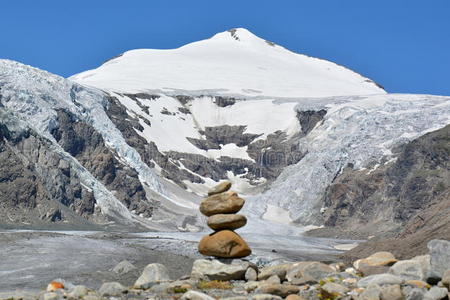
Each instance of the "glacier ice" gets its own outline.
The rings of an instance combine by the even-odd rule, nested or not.
[[[393,94],[386,95],[351,97],[332,97],[324,99],[315,103],[309,99],[300,100],[296,107],[297,110],[316,109],[326,109],[327,113],[323,121],[304,138],[299,140],[300,148],[307,152],[304,158],[296,164],[286,168],[265,193],[255,198],[250,205],[255,210],[262,216],[261,203],[274,205],[289,211],[293,220],[303,224],[317,224],[320,220],[319,216],[321,205],[320,200],[327,187],[341,170],[349,164],[353,164],[354,168],[359,169],[369,168],[377,163],[389,162],[396,157],[392,150],[396,146],[414,139],[428,132],[441,128],[450,123],[450,97],[423,95]]]
[[[69,154],[64,151],[56,142],[51,134],[51,130],[56,126],[56,110],[65,109],[92,126],[102,135],[107,146],[115,150],[122,160],[137,171],[141,181],[147,183],[151,189],[163,195],[164,191],[157,177],[147,165],[143,163],[137,151],[126,143],[121,133],[110,120],[106,114],[105,109],[107,103],[104,93],[96,89],[83,87],[76,83],[53,74],[9,60],[0,60],[0,86],[2,93],[2,104],[11,114],[24,121],[28,126],[44,137],[53,142],[53,146],[55,151],[66,158],[79,172],[82,183],[93,190],[97,201],[104,213],[113,216],[119,216],[126,221],[134,218],[124,205]]]

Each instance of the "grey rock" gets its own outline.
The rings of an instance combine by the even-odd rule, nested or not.
[[[314,262],[310,264],[305,266],[301,272],[302,275],[305,280],[310,281],[314,281],[318,282],[323,278],[330,276],[336,273],[334,269],[327,265],[322,263]]]
[[[375,284],[372,284],[366,288],[357,298],[357,300],[380,300],[381,294],[381,288],[379,285]]]
[[[21,300],[36,300],[37,297],[38,296],[30,292],[19,290],[17,290],[13,292],[0,292],[0,299],[3,300],[11,299],[16,300],[20,299]]]
[[[289,269],[292,268],[292,264],[281,264],[279,265],[271,266],[261,269],[259,274],[258,275],[258,280],[263,280],[267,279],[271,276],[273,275],[277,275],[282,281],[286,278],[286,274]]]
[[[276,284],[280,284],[281,282],[280,278],[276,275],[274,275],[270,276],[267,280],[266,278],[265,282],[270,283]]]
[[[372,172],[357,170],[350,166],[342,171],[328,188],[324,196],[324,205],[327,209],[323,216],[325,226],[332,227],[344,228],[350,232],[360,233],[366,236],[394,230],[396,238],[386,239],[374,239],[361,244],[345,254],[346,260],[353,260],[370,254],[377,250],[391,251],[399,258],[411,257],[423,253],[430,238],[450,239],[448,229],[450,225],[450,221],[448,217],[450,209],[449,193],[450,183],[449,179],[450,174],[448,149],[450,144],[450,124],[445,127],[422,136],[397,148],[396,161],[390,164],[384,164]],[[402,232],[395,232],[396,228],[401,228]],[[378,221],[383,218],[383,225]]]
[[[262,281],[249,281],[245,283],[243,287],[245,291],[249,293],[254,291],[262,285],[265,283]]]
[[[43,300],[55,300],[62,299],[62,295],[59,294],[54,292],[48,292],[43,295]]]
[[[387,274],[378,274],[369,276],[361,279],[357,284],[358,287],[366,287],[372,284],[382,285],[385,284],[402,284],[404,280],[400,277],[395,275],[386,273]]]
[[[408,286],[403,288],[403,293],[405,297],[406,300],[423,300],[426,290],[425,289],[414,287],[416,288],[408,287]]]
[[[448,290],[446,288],[442,288],[434,286],[435,287],[430,288],[424,295],[424,300],[439,300],[444,299],[446,298],[448,294]]]
[[[444,272],[450,269],[450,241],[442,240],[431,240],[427,245],[430,251],[430,272],[429,277],[433,277],[440,278],[444,275]]]
[[[67,296],[70,298],[81,298],[87,295],[88,294],[88,290],[85,286],[81,285],[76,285],[78,286],[73,287],[69,292]]]
[[[270,294],[258,294],[251,296],[250,300],[280,300],[284,299],[282,297]]]
[[[99,290],[100,295],[105,296],[119,296],[128,290],[123,286],[123,285],[117,282],[105,282],[107,283],[103,283]]]
[[[249,268],[255,268],[257,267],[247,261],[236,259],[223,259],[219,260],[215,259],[212,260],[200,259],[194,262],[191,274],[191,277],[194,278],[212,280],[240,280],[244,279],[246,273]]]
[[[151,286],[156,282],[161,282],[170,280],[170,279],[167,268],[163,265],[158,263],[148,264],[144,269],[143,272],[139,278],[137,280],[134,285],[135,287],[140,288],[147,288]]]
[[[86,123],[80,121],[72,114],[67,111],[61,110],[57,110],[57,117],[58,126],[51,133],[61,147],[79,161],[92,175],[99,180],[110,190],[115,191],[115,196],[129,208],[146,217],[152,216],[153,206],[147,205],[144,209],[143,205],[148,202],[144,188],[139,180],[138,173],[134,170],[125,165],[117,159],[118,156],[116,152],[107,147],[102,135],[94,129],[94,127]]]
[[[403,300],[404,298],[400,285],[388,285],[386,286],[382,286],[381,289],[381,297],[380,295],[381,300]]]
[[[323,291],[330,295],[343,295],[348,292],[349,292],[349,289],[347,287],[340,284],[335,283],[331,282],[326,282],[321,288]]]
[[[83,297],[83,300],[100,300],[103,298],[95,294],[88,294],[88,295]]]
[[[191,291],[186,292],[180,299],[181,300],[214,300],[216,299],[206,294],[196,291],[191,290]]]
[[[253,268],[248,268],[245,273],[245,277],[244,275],[246,281],[256,281],[258,276],[257,271]]]
[[[162,294],[167,293],[170,289],[170,284],[165,282],[161,283],[157,283],[155,281],[151,287],[150,287],[149,291],[153,292],[151,293]]]
[[[315,111],[311,110],[303,111],[298,111],[297,114],[297,119],[299,120],[303,134],[307,135],[316,125],[317,123],[321,121],[326,114],[327,112],[326,110],[322,109],[323,110]]]
[[[114,273],[119,274],[125,274],[131,271],[136,269],[136,268],[133,264],[126,260],[119,262],[112,270]]]
[[[406,280],[425,280],[429,269],[429,256],[428,258],[428,262],[424,259],[415,259],[399,261],[389,268],[389,273],[399,276]]]

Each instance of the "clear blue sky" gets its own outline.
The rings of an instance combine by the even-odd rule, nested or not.
[[[450,0],[344,0],[276,1],[256,0],[252,1],[180,0],[130,0],[126,1],[106,0],[28,0],[1,1],[0,32],[0,58],[8,58],[32,65],[66,77],[84,70],[94,68],[109,58],[127,50],[139,48],[174,48],[190,42],[209,37],[218,32],[237,27],[245,27],[257,35],[297,52],[330,60],[350,68],[380,83],[390,92],[418,93],[450,95]]]

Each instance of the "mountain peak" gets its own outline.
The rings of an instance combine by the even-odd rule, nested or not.
[[[316,97],[377,94],[386,93],[371,80],[334,63],[298,54],[260,38],[244,28],[234,28],[217,34],[211,38],[191,43],[176,49],[159,50],[149,49],[142,49],[127,51],[121,56],[107,62],[98,68],[75,75],[70,78],[79,83],[107,90],[122,92],[134,92],[154,90],[164,91],[168,93],[183,90],[187,93],[196,91],[205,94],[227,96]]]
[[[235,42],[235,41],[243,43],[256,44],[263,44],[273,46],[275,46],[275,44],[259,37],[247,29],[245,28],[233,28],[226,31],[215,34],[210,40],[230,41]]]

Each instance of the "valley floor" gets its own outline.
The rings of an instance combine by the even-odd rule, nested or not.
[[[172,278],[177,278],[190,273],[193,261],[201,256],[197,251],[198,240],[206,233],[158,232],[136,233],[119,233],[100,231],[62,231],[30,230],[2,230],[0,236],[0,292],[12,291],[17,289],[35,291],[43,289],[49,281],[60,278],[75,284],[82,284],[88,287],[98,289],[103,282],[110,281],[118,281],[125,285],[131,285],[137,277],[139,272],[131,272],[125,276],[118,276],[110,270],[121,261],[126,260],[131,262],[140,270],[149,263],[162,263],[167,267]],[[300,236],[280,236],[243,233],[242,235],[249,243],[253,250],[250,260],[261,265],[285,261],[308,260],[334,261],[337,255],[342,253],[342,249],[355,242],[350,240],[341,240]]]

